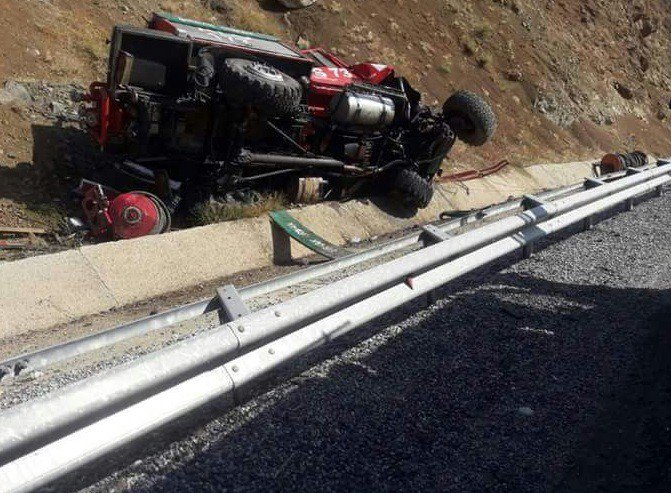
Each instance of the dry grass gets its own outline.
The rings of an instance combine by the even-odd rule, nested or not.
[[[29,222],[31,224],[47,228],[49,230],[57,231],[62,224],[63,218],[68,215],[68,211],[62,205],[54,203],[48,203],[38,204],[32,204],[25,209],[25,217]]]
[[[452,70],[452,62],[448,60],[444,60],[444,62],[438,68],[440,72],[448,75],[451,74]]]
[[[264,194],[259,202],[252,204],[235,203],[231,204],[218,202],[210,202],[201,206],[194,214],[194,223],[197,225],[204,225],[247,218],[258,217],[271,211],[282,209],[287,207],[287,201],[284,195],[280,193]]]
[[[490,24],[482,23],[475,27],[473,34],[475,38],[481,41],[484,41],[491,36],[492,32],[492,28]]]
[[[461,40],[461,43],[464,54],[468,56],[473,56],[479,51],[479,47],[476,41],[472,38],[468,36],[464,36]]]
[[[249,0],[226,0],[225,9],[216,5],[212,1],[188,2],[177,0],[165,0],[160,3],[160,8],[165,12],[201,21],[213,23],[226,24],[240,29],[276,35],[282,34],[280,27],[275,18],[261,9],[257,3]]]
[[[488,67],[492,62],[493,60],[493,56],[488,52],[483,51],[477,54],[476,61],[479,67],[484,68]]]
[[[231,25],[241,29],[279,36],[283,34],[280,25],[275,18],[261,9],[257,3],[249,0],[231,0],[229,3],[230,9]]]
[[[483,68],[489,67],[493,61],[493,55],[484,48],[492,34],[492,29],[490,25],[485,23],[481,23],[475,27],[471,35],[465,35],[461,37],[460,41],[464,54],[470,57],[474,57],[478,67]]]
[[[36,26],[36,30],[42,39],[34,44],[41,49],[43,54],[48,52],[50,56],[51,76],[67,75],[82,82],[86,82],[92,69],[95,74],[103,74],[105,62],[109,48],[106,44],[106,39],[109,35],[108,29],[101,29],[101,25],[90,19],[77,19],[77,23],[70,19],[70,12],[64,9],[55,11],[55,15],[60,22],[51,24],[39,22]]]
[[[343,13],[343,8],[342,4],[338,1],[334,0],[330,4],[326,6],[326,9],[333,13],[339,14],[338,13]]]

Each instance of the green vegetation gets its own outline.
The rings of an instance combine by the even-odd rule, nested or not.
[[[214,201],[203,204],[195,211],[193,221],[195,225],[203,225],[235,220],[246,218],[258,217],[270,211],[286,208],[288,202],[282,193],[272,193],[263,195],[259,201],[253,204],[216,202]]]

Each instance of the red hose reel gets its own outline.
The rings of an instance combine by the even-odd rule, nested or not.
[[[169,230],[171,222],[170,214],[165,204],[157,197],[147,192],[139,191],[119,193],[96,183],[83,181],[80,189],[84,196],[82,203],[85,214],[91,228],[91,236],[100,239],[128,239],[163,233]]]

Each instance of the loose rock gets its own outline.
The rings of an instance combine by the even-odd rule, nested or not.
[[[278,0],[279,3],[288,8],[295,9],[304,8],[310,6],[314,4],[316,0]]]
[[[618,93],[619,93],[622,98],[629,100],[633,99],[634,95],[632,90],[628,87],[618,82],[614,82],[613,86]]]
[[[30,102],[32,98],[27,88],[22,84],[15,81],[7,81],[4,86],[0,91],[0,104],[26,104]]]

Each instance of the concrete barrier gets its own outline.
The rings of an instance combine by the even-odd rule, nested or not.
[[[86,316],[222,278],[244,271],[265,267],[272,263],[271,225],[266,217],[223,223],[132,240],[87,246],[75,250],[0,264],[0,338],[44,329]],[[356,237],[364,239],[436,220],[439,214],[447,210],[470,210],[505,201],[510,197],[575,183],[591,174],[591,161],[520,168],[509,166],[497,174],[463,183],[449,183],[438,186],[430,207],[409,218],[398,217],[371,202],[352,201],[347,203],[323,204],[296,209],[291,212],[297,219],[331,242],[342,245]],[[311,252],[294,244],[294,255],[300,257]]]

